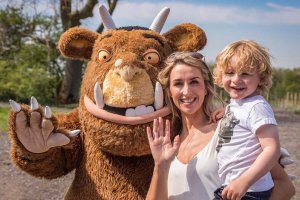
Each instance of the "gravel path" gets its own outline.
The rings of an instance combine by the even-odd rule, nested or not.
[[[9,141],[7,137],[7,134],[0,131],[0,200],[56,200],[63,199],[64,194],[71,183],[74,174],[72,173],[62,178],[49,181],[49,180],[34,178],[15,167],[10,161],[9,156]],[[289,150],[291,157],[296,163],[286,168],[287,172],[295,175],[299,178],[293,182],[296,188],[296,194],[292,200],[300,200],[300,171],[299,167],[300,159],[300,116],[294,115],[293,113],[283,110],[275,110],[276,117],[279,124],[280,137],[281,145]]]

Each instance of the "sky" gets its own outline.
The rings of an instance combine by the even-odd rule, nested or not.
[[[243,0],[239,1],[227,0],[178,0],[174,1],[166,0],[149,0],[144,1],[138,0],[120,0],[113,14],[113,19],[117,27],[135,25],[149,27],[157,13],[164,7],[170,7],[170,13],[163,29],[160,33],[164,33],[176,25],[189,22],[195,24],[203,29],[206,33],[208,40],[206,47],[201,51],[206,57],[207,61],[213,63],[217,54],[228,44],[237,40],[246,39],[254,40],[267,48],[272,56],[272,63],[275,68],[293,68],[300,67],[300,0],[276,0],[272,1],[254,0]],[[95,30],[101,20],[99,17],[98,9],[95,9],[93,18],[83,21],[83,26],[91,28]],[[105,5],[104,1],[99,2]]]
[[[164,7],[170,7],[170,13],[163,29],[161,33],[166,32],[173,27],[182,23],[192,23],[202,28],[206,33],[208,41],[204,49],[199,51],[206,56],[206,61],[213,63],[217,54],[227,45],[237,40],[246,39],[254,40],[267,48],[272,56],[272,63],[275,68],[288,68],[292,69],[300,66],[300,0],[274,0],[270,1],[258,0],[175,0],[119,0],[116,8],[112,16],[117,27],[138,25],[139,26],[149,27],[157,13]],[[82,21],[82,26],[94,30],[98,27],[101,21],[98,10],[98,5],[94,10],[94,16]],[[39,5],[44,7],[45,11],[49,11],[49,5],[43,3]],[[99,0],[99,4],[107,5],[105,0]],[[83,0],[77,1],[85,3]],[[7,0],[1,0],[3,3]],[[54,2],[59,0],[50,0]],[[19,0],[11,0],[16,2]],[[42,2],[46,0],[39,0]]]

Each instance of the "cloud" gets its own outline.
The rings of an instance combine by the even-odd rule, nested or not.
[[[252,7],[248,8],[229,5],[229,6],[218,4],[195,4],[180,2],[145,2],[125,2],[120,1],[117,6],[113,16],[117,23],[123,26],[135,24],[138,25],[144,25],[151,24],[152,20],[155,16],[163,7],[167,6],[171,8],[171,12],[168,21],[179,23],[183,22],[202,23],[206,23],[239,24],[243,23],[252,24],[279,25],[283,24],[300,25],[300,8],[284,6],[272,3],[268,3],[265,7]],[[96,17],[99,14],[95,14]]]

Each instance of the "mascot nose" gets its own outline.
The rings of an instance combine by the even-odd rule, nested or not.
[[[122,58],[117,59],[114,64],[115,66],[115,73],[119,75],[124,81],[129,82],[133,79],[135,75],[139,73],[142,70],[134,65],[136,65],[138,63],[136,62],[137,58],[136,54],[130,52],[126,52],[122,57]]]
[[[140,69],[136,67],[132,67],[128,65],[126,65],[121,68],[117,70],[117,74],[119,74],[121,78],[127,82],[131,81],[136,74],[138,74],[139,70]]]

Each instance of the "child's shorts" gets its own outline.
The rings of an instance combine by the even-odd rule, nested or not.
[[[270,198],[273,188],[270,189],[270,190],[258,192],[248,192],[243,196],[241,200],[268,200]],[[223,200],[221,195],[223,190],[226,187],[224,186],[223,186],[219,188],[214,192],[214,199],[212,200]]]

